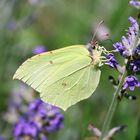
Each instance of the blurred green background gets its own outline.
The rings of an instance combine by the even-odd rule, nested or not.
[[[103,25],[109,30],[109,37],[114,42],[119,41],[122,35],[125,35],[125,30],[129,27],[128,16],[137,17],[138,11],[136,10],[128,4],[128,0],[64,0],[0,0],[0,112],[4,113],[7,107],[7,101],[14,86],[17,85],[18,81],[12,79],[13,74],[21,63],[28,58],[33,55],[32,51],[34,47],[41,45],[46,47],[47,50],[51,50],[75,44],[86,44],[91,39],[93,34],[95,31],[94,25],[99,23],[101,20],[105,20]],[[69,109],[65,112],[62,112],[65,117],[64,128],[50,137],[50,140],[83,140],[88,137],[94,136],[87,130],[88,124],[93,123],[95,127],[101,128],[111,100],[114,90],[108,79],[108,75],[113,75],[117,79],[118,75],[116,71],[106,66],[102,66],[102,74],[99,86],[93,96],[86,100],[82,101]],[[127,125],[127,131],[118,133],[114,138],[116,140],[134,140],[137,134],[137,125],[140,114],[140,94],[139,96],[140,89],[138,88],[132,93],[139,98],[135,101],[129,101],[125,99],[121,102],[110,127],[112,127],[124,124]],[[107,41],[99,41],[108,50],[112,50],[112,42],[105,40]],[[123,60],[116,55],[117,60],[121,62]],[[1,136],[3,127],[1,130],[0,134]],[[0,126],[2,126],[2,120]],[[140,138],[136,139],[140,140]]]

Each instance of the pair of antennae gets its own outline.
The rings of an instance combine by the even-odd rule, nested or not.
[[[98,24],[96,29],[92,37],[91,42],[95,42],[95,37],[102,24],[105,22],[103,20],[98,23],[100,24]],[[108,33],[104,35],[101,36],[107,36],[108,38],[104,40],[108,40],[111,41],[112,45],[113,43],[113,41],[109,38],[109,34]]]
[[[101,21],[100,21],[92,37],[91,41],[93,42],[98,31],[100,27],[104,22],[103,20]]]

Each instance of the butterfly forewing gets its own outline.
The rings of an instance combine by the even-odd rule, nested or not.
[[[60,49],[53,51],[44,53],[33,57],[24,62],[15,73],[14,78],[17,79],[21,80],[26,83],[39,92],[40,92],[40,96],[42,100],[49,103],[62,108],[64,110],[65,110],[72,105],[83,99],[87,98],[93,93],[97,86],[99,82],[100,76],[100,70],[95,68],[91,61],[88,50],[86,49],[84,45],[74,45],[76,46],[65,47],[67,48]]]

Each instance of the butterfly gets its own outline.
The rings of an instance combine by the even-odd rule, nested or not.
[[[13,79],[18,79],[22,81],[40,93],[40,97],[43,101],[59,107],[65,110],[69,107],[84,99],[88,98],[94,92],[97,87],[99,83],[101,72],[99,68],[99,66],[101,62],[100,58],[102,51],[97,47],[101,47],[100,46],[89,43],[88,45],[75,45],[66,47],[56,50],[51,51],[36,55],[26,60],[17,70],[13,77]]]
[[[13,79],[17,79],[22,81],[40,93],[40,97],[43,101],[51,104],[61,108],[61,109],[65,110],[71,106],[82,100],[83,100],[91,96],[92,94],[96,89],[99,83],[100,79],[101,72],[99,67],[103,64],[101,60],[105,58],[101,54],[107,52],[105,48],[101,46],[99,46],[97,42],[92,40],[92,41],[86,45],[74,45],[55,50],[36,55],[28,59],[18,68],[13,77]],[[95,35],[96,34],[94,34],[93,39]]]

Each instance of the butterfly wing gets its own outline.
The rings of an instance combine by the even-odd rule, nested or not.
[[[100,77],[100,70],[95,68],[91,63],[91,58],[89,57],[89,53],[87,49],[82,45],[76,45],[68,47],[67,47],[53,51],[40,54],[33,57],[24,62],[19,68],[16,72],[13,79],[17,79],[21,80],[26,83],[37,91],[40,92],[40,96],[43,101],[50,103],[56,106],[60,107],[64,110],[68,109],[67,108],[81,100],[88,98],[94,91],[98,85]]]

